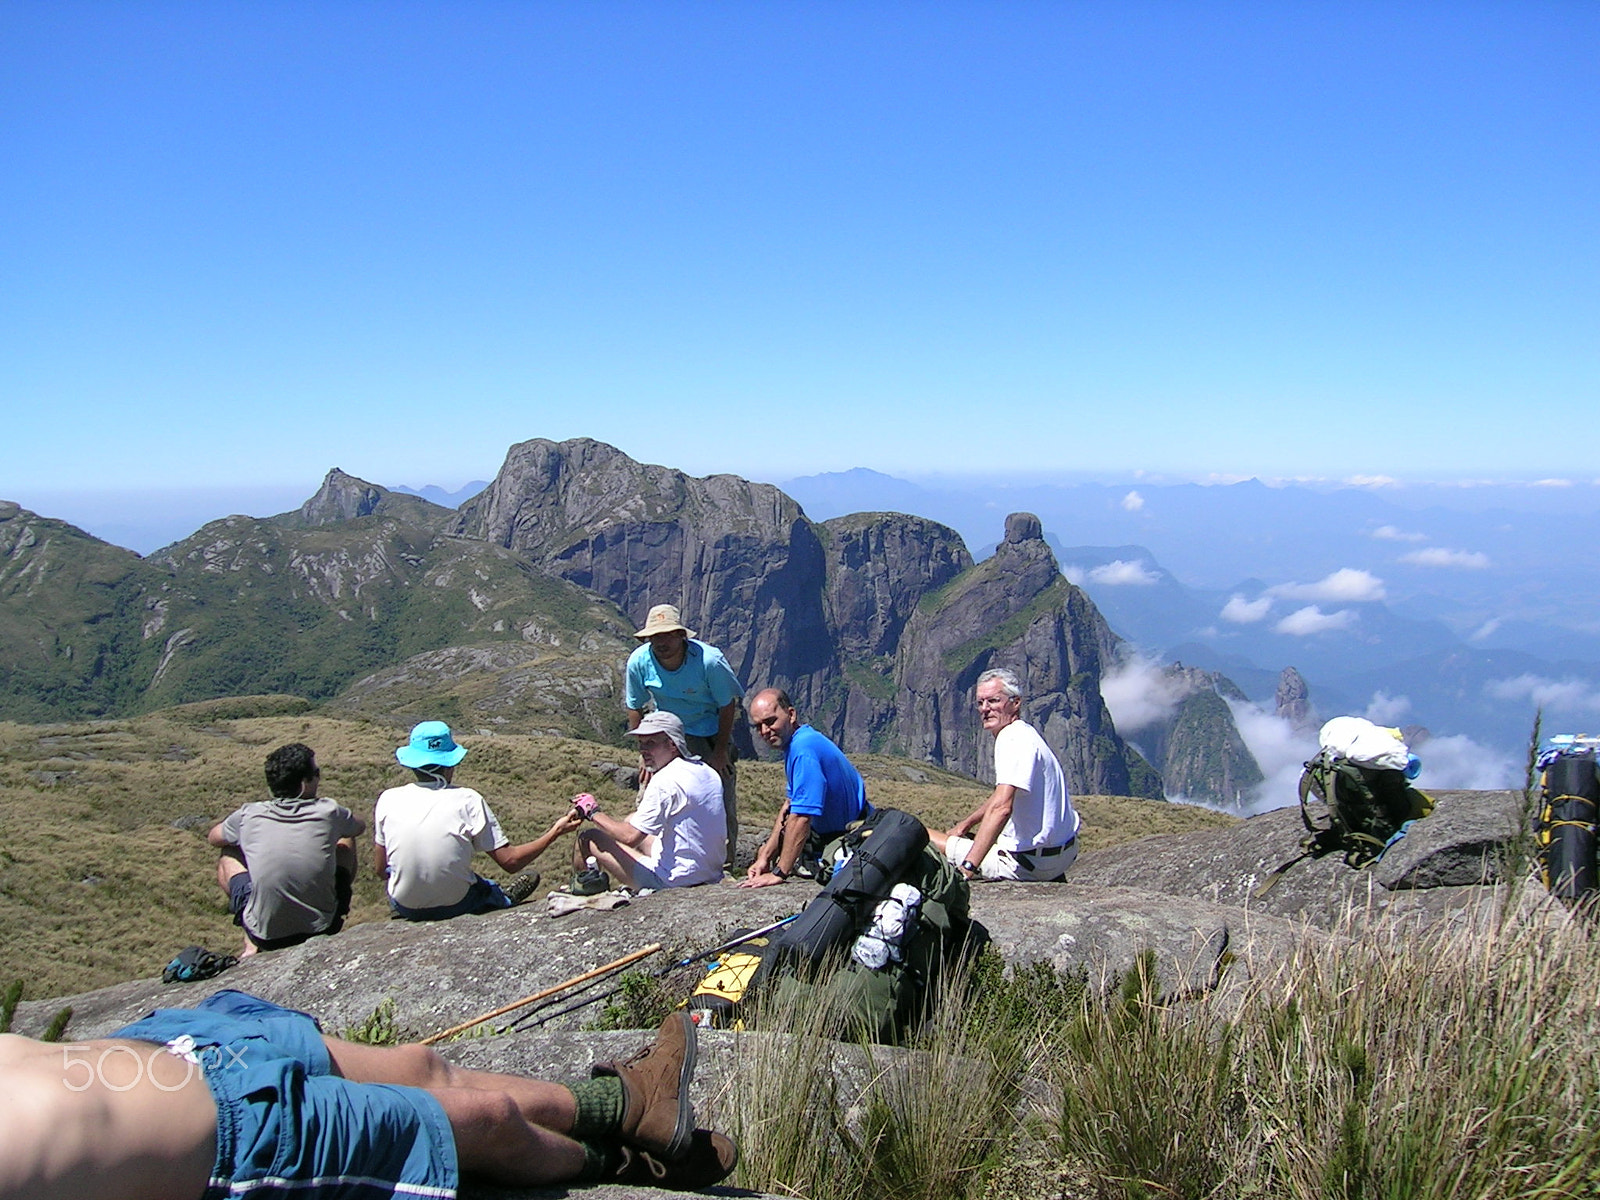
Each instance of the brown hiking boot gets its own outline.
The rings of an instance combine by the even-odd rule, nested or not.
[[[647,1151],[629,1146],[621,1147],[622,1161],[610,1179],[615,1182],[686,1191],[700,1190],[720,1182],[733,1172],[738,1162],[738,1147],[729,1137],[707,1130],[693,1130],[683,1158],[669,1162],[662,1161]]]
[[[530,869],[517,875],[510,880],[503,890],[515,905],[525,902],[537,889],[541,880],[540,872],[535,869]]]
[[[651,1152],[667,1160],[677,1160],[689,1151],[695,1116],[688,1092],[696,1061],[696,1028],[685,1012],[679,1011],[669,1015],[660,1027],[656,1040],[650,1047],[622,1063],[611,1062],[594,1065],[592,1075],[618,1075],[624,1090],[624,1107],[620,1137],[632,1147]]]

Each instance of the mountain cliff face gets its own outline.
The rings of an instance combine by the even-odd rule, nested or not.
[[[742,679],[753,685],[782,685],[807,709],[819,703],[840,666],[824,611],[825,557],[816,529],[795,503],[776,488],[726,475],[696,478],[668,468],[639,463],[614,448],[585,438],[555,443],[540,439],[513,446],[494,482],[462,508],[453,532],[519,551],[545,569],[612,602],[639,625],[657,602],[679,604],[685,623],[723,651]]]
[[[924,597],[907,625],[895,671],[894,731],[884,748],[937,762],[968,774],[982,776],[992,770],[992,743],[976,721],[972,695],[979,674],[992,667],[1010,667],[1025,686],[1024,718],[1037,727],[1061,759],[1071,789],[1082,793],[1160,796],[1159,777],[1117,735],[1099,692],[1102,646],[1115,640],[1085,595],[1062,578],[1053,555],[1043,540],[1037,517],[1013,513],[995,554]],[[852,690],[850,704],[861,706],[869,699]],[[847,713],[847,728],[861,719]]]
[[[1265,777],[1241,736],[1227,701],[1247,701],[1243,692],[1224,675],[1174,663],[1162,669],[1167,691],[1178,699],[1170,716],[1139,731],[1139,742],[1158,766],[1168,794],[1223,807],[1240,808]]]

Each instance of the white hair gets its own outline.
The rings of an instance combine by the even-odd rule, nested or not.
[[[1007,668],[992,668],[985,671],[978,677],[975,687],[980,687],[991,680],[999,682],[1008,696],[1021,699],[1023,693],[1021,685],[1016,673]]]

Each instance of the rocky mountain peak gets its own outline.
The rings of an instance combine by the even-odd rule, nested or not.
[[[1011,514],[1006,518],[1004,540],[1006,544],[1015,544],[1032,541],[1043,541],[1042,524],[1039,517],[1031,513],[1019,512]]]
[[[297,510],[270,519],[273,523],[288,528],[305,529],[323,527],[373,515],[396,516],[424,527],[437,527],[444,517],[451,515],[448,510],[415,496],[394,492],[356,477],[336,467],[329,470],[317,492]]]
[[[1296,729],[1305,729],[1316,724],[1316,717],[1309,698],[1309,689],[1305,680],[1294,667],[1288,666],[1281,673],[1275,694],[1275,715],[1287,721]]]

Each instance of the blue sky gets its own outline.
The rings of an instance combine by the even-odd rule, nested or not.
[[[650,462],[772,479],[866,465],[889,473],[1151,471],[1183,475],[1572,476],[1592,481],[1600,372],[1600,5],[1589,3],[576,3],[8,3],[0,5],[0,372],[8,447],[0,495],[48,512],[70,494],[191,488],[304,497],[331,465],[380,482],[454,486],[494,474],[508,445],[532,437],[596,436]]]

